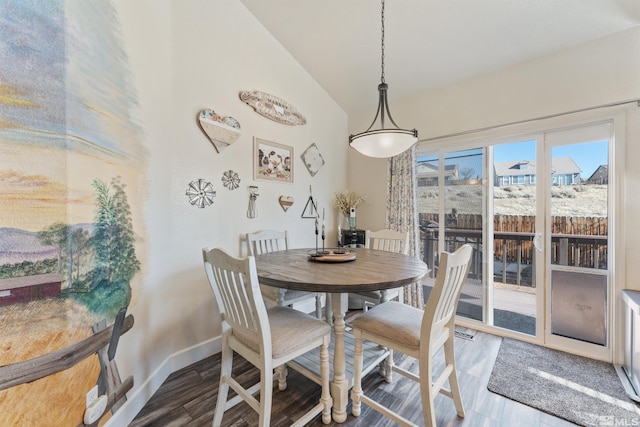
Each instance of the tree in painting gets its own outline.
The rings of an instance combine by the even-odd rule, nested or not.
[[[50,225],[37,234],[38,239],[44,246],[54,246],[57,250],[57,272],[62,275],[62,258],[66,246],[68,226],[58,222]]]
[[[130,281],[140,269],[140,263],[135,254],[135,240],[130,209],[124,187],[119,178],[113,178],[110,186],[97,178],[92,183],[96,191],[97,210],[95,219],[94,232],[91,241],[95,257],[95,267],[91,273],[90,287],[91,291],[89,295],[83,295],[80,299],[84,301],[92,311],[101,312],[113,316],[120,308],[128,306],[131,293]]]

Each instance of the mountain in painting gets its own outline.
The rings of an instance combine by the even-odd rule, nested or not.
[[[57,257],[57,248],[52,246],[46,246],[41,243],[37,236],[38,233],[15,228],[0,228],[0,265],[19,263],[26,261],[33,262]],[[92,224],[77,224],[72,227],[82,228],[91,231],[93,227]]]

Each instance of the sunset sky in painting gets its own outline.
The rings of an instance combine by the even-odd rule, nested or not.
[[[108,183],[116,175],[127,177],[145,156],[141,128],[131,116],[137,105],[126,54],[122,47],[118,19],[112,4],[107,1],[90,2],[84,1],[69,2],[66,7],[63,0],[0,0],[0,7],[4,12],[0,18],[0,109],[0,227],[12,227],[35,231],[53,222],[92,222],[94,212],[92,180],[97,177]]]

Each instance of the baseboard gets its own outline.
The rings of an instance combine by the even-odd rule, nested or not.
[[[145,379],[141,385],[132,392],[127,395],[127,400],[123,406],[105,423],[104,427],[117,427],[129,425],[153,395],[168,377],[172,373],[221,351],[221,337],[216,337],[170,355],[153,373],[149,378]]]

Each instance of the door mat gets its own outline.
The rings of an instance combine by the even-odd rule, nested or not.
[[[488,389],[493,392],[548,413],[583,426],[599,426],[640,425],[640,407],[627,396],[613,364],[574,355],[508,338],[503,338],[496,361],[489,380]]]

